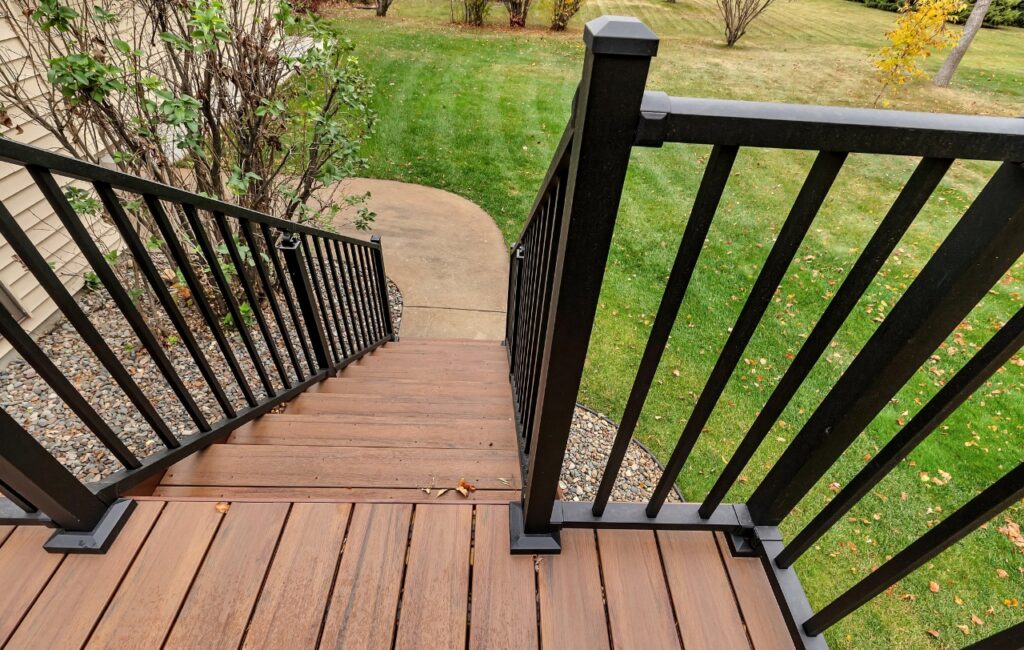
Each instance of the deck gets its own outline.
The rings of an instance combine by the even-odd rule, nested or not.
[[[0,528],[0,646],[7,648],[537,648],[785,648],[793,645],[759,559],[732,557],[724,540],[713,533],[574,529],[562,532],[563,552],[557,556],[511,556],[508,551],[508,501],[518,498],[520,478],[503,351],[497,344],[409,342],[389,345],[292,402],[283,414],[268,415],[235,432],[231,438],[172,467],[150,496],[139,496],[137,509],[108,553],[96,556],[48,554],[40,548],[51,532],[39,527]],[[452,489],[463,479],[478,488],[467,497]]]

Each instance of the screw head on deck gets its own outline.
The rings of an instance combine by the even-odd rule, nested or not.
[[[588,49],[597,54],[652,57],[657,55],[659,39],[655,33],[637,18],[631,17],[606,15],[592,20],[585,25],[584,41]]]

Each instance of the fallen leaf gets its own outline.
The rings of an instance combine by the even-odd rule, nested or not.
[[[1003,569],[999,568],[1001,569],[996,569],[996,574],[998,577],[1003,579],[1008,578],[1009,575],[1008,572]]]
[[[969,626],[962,624],[958,624],[957,627],[962,633],[966,635],[970,635],[971,633],[971,629]]]
[[[451,489],[447,488],[444,488],[446,489],[440,489],[438,490],[436,496],[435,494],[435,498],[439,498]]]
[[[937,593],[940,591],[940,587],[938,583],[934,581],[930,581],[928,586],[930,591],[933,593]]]
[[[971,614],[971,621],[976,625],[984,625],[984,621],[979,617],[975,614]]]
[[[223,514],[228,512],[230,508],[230,503],[224,502],[219,502],[215,504],[215,508],[219,513]]]
[[[464,478],[462,478],[455,489],[461,494],[467,498],[470,492],[475,492],[476,488],[473,484],[466,482]]]
[[[928,634],[934,638],[938,638],[940,637],[940,633],[936,630],[927,630],[927,634]]]

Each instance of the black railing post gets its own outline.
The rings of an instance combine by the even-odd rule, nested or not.
[[[295,292],[295,297],[301,311],[318,370],[325,370],[331,367],[328,352],[327,334],[315,305],[313,295],[313,290],[300,245],[301,237],[294,233],[283,233],[276,244],[286,262],[287,269]]]
[[[380,235],[371,235],[371,244],[376,246],[372,249],[374,272],[375,270],[382,310],[385,316],[385,333],[388,338],[393,341],[397,340],[394,329],[393,315],[391,311],[387,281],[387,278],[385,270]]]
[[[110,507],[82,484],[15,420],[6,411],[0,410],[0,477],[6,492],[16,495],[14,501],[22,507],[28,505],[41,512],[60,528],[45,545],[45,549],[54,552],[102,553],[109,547],[134,507],[134,500],[117,501]]]
[[[587,49],[575,110],[571,155],[550,299],[545,337],[531,438],[533,443],[523,501],[511,508],[512,553],[557,552],[559,547],[552,515],[558,483],[626,172],[640,117],[639,112],[651,59],[657,52],[659,39],[646,25],[634,18],[605,16],[587,23],[584,38]]]

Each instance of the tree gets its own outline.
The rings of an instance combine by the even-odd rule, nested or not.
[[[569,21],[579,10],[583,4],[583,0],[554,0],[552,7],[552,13],[550,29],[553,31],[564,31]]]
[[[334,200],[337,183],[364,167],[357,148],[372,128],[375,117],[367,102],[373,86],[361,71],[351,45],[310,18],[295,18],[287,2],[270,0],[20,0],[7,0],[0,11],[25,45],[27,57],[13,51],[0,51],[0,103],[46,129],[74,156],[99,164],[110,156],[121,170],[225,199],[284,218],[325,223],[349,201]],[[292,36],[300,22],[306,38]],[[26,85],[24,79],[46,80]]]
[[[527,18],[531,3],[531,0],[504,0],[509,13],[509,25],[513,28],[522,28],[526,26]]]
[[[977,0],[965,24],[961,37],[944,62],[933,81],[936,86],[947,87],[978,31],[984,22],[992,0]]]
[[[387,12],[394,0],[376,0],[376,15],[379,17],[385,17],[387,14]]]
[[[748,26],[772,4],[775,0],[717,0],[717,5],[724,22],[727,46],[733,46],[745,33]]]
[[[881,88],[876,99],[876,104],[890,88],[903,86],[909,80],[923,76],[925,71],[918,64],[919,60],[929,57],[933,49],[943,49],[953,42],[952,32],[947,25],[949,18],[961,9],[961,0],[918,0],[915,4],[906,4],[901,8],[895,27],[885,34],[890,44],[881,49],[873,64],[878,71]]]
[[[454,23],[460,23],[475,26],[482,26],[486,17],[490,9],[490,0],[450,0],[451,21]]]

